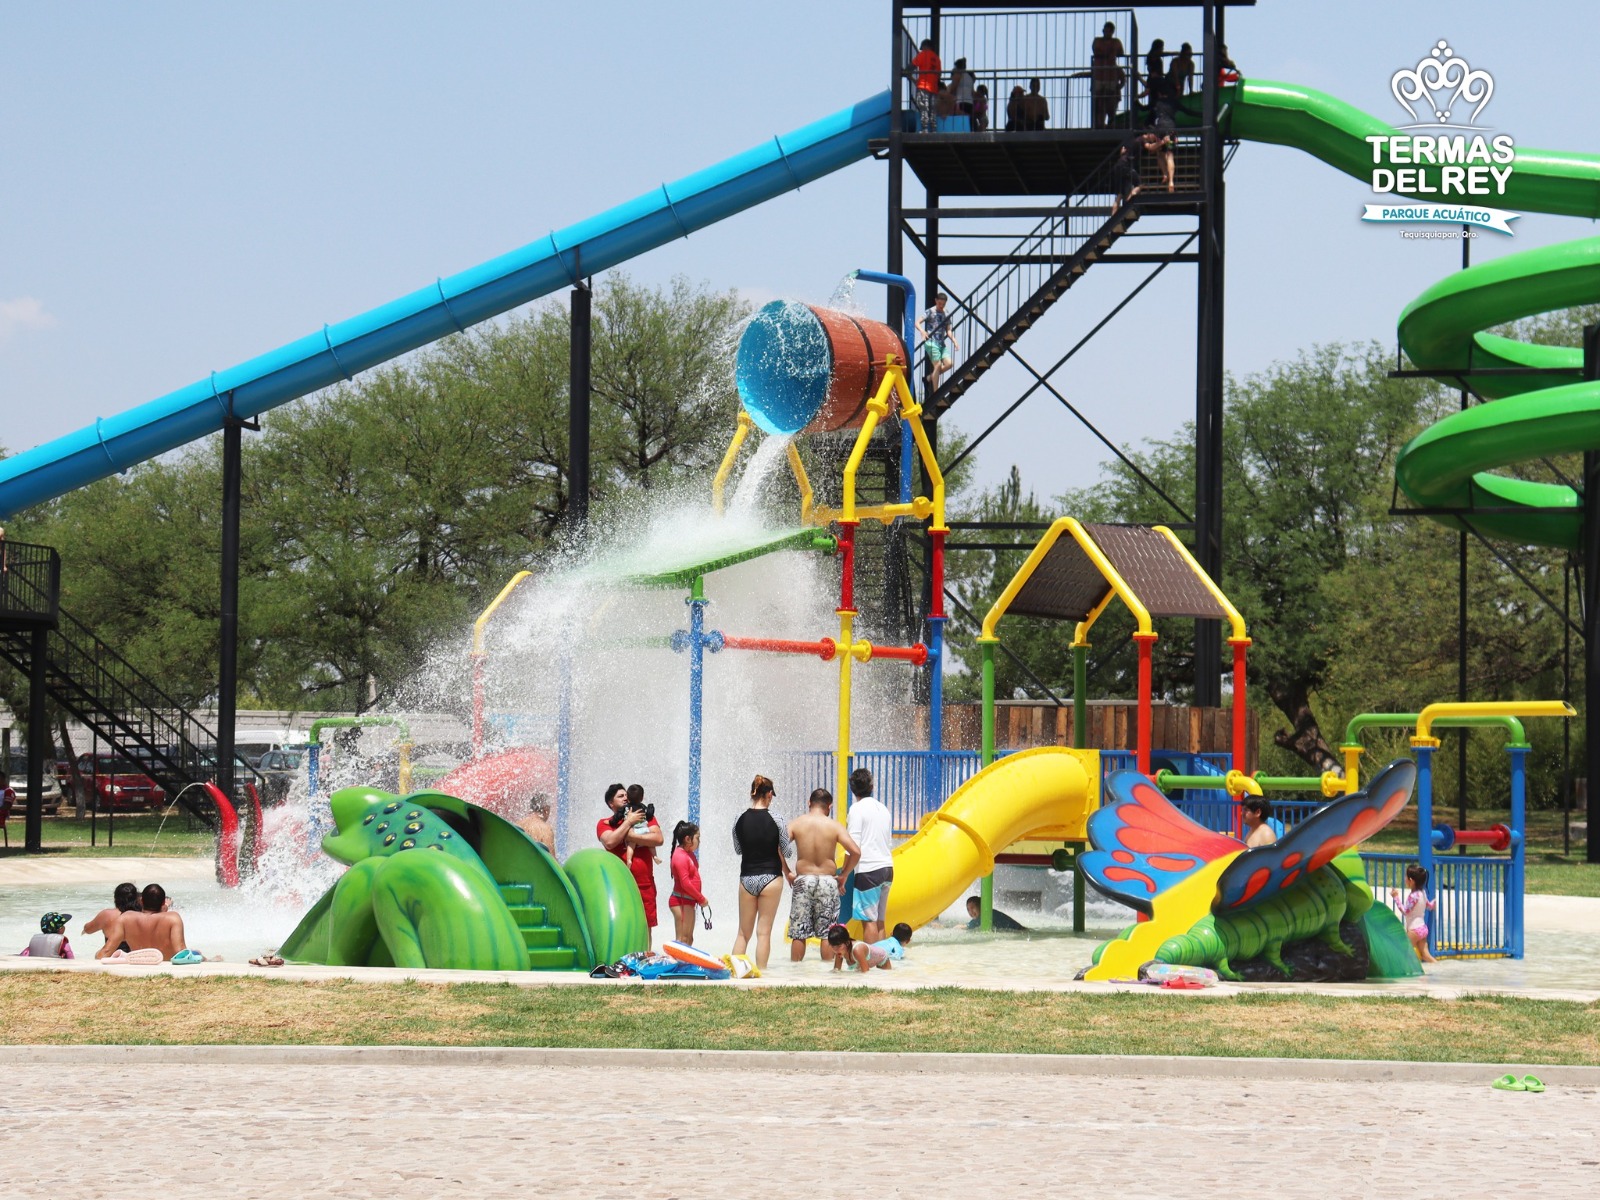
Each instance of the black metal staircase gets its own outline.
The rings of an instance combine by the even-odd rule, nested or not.
[[[931,412],[941,415],[960,399],[1055,302],[1140,218],[1137,197],[1094,225],[1105,214],[1103,209],[1084,210],[1075,204],[1065,204],[1020,241],[1012,255],[1013,261],[992,271],[962,304],[955,326],[958,343],[967,351],[961,365],[952,370],[931,398]]]
[[[200,784],[217,777],[215,734],[74,617],[59,608],[58,574],[5,569],[0,574],[0,650],[0,656],[26,675],[33,669],[37,628],[45,628],[43,676],[48,696],[165,789],[169,796],[209,828],[216,828],[215,806]],[[248,781],[260,786],[258,775],[240,760],[233,768],[236,789]],[[6,551],[49,549],[10,544]]]

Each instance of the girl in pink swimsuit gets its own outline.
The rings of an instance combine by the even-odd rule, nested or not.
[[[1391,891],[1391,901],[1397,909],[1402,923],[1420,961],[1430,963],[1437,961],[1428,948],[1429,929],[1426,920],[1427,912],[1436,908],[1436,902],[1427,897],[1428,872],[1419,865],[1411,865],[1406,868],[1406,876],[1409,889],[1402,900],[1398,898],[1398,893]]]

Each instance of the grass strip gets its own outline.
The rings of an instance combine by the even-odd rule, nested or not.
[[[1167,1055],[1600,1064],[1600,1005],[1491,995],[1459,998],[1139,993],[1016,993],[950,988],[895,992],[856,986],[752,989],[697,985],[527,988],[505,984],[380,984],[240,978],[136,979],[43,972],[0,975],[0,1003],[10,1044],[206,1044],[502,1046]]]

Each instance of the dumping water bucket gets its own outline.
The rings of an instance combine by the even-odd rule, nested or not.
[[[781,300],[768,303],[752,319],[741,338],[737,352],[736,380],[741,402],[757,426],[769,434],[784,435],[838,431],[859,427],[867,414],[867,403],[882,382],[885,357],[892,352],[902,364],[907,358],[900,338],[886,324],[835,310]]]

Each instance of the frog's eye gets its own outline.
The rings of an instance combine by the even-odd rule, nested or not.
[[[375,832],[381,833],[389,829],[390,823],[386,821],[377,825]]]
[[[415,840],[407,837],[400,845],[401,850],[415,848],[416,844]]]
[[[388,834],[383,840],[382,844],[385,846],[391,846],[396,840],[396,835],[392,834]]]
[[[368,814],[362,821],[363,826],[371,825],[376,818],[376,814]]]
[[[433,844],[429,846],[428,845],[427,849],[437,851],[443,851],[443,847],[437,844]]]
[[[385,806],[381,811],[385,814],[391,814],[396,812],[403,806],[397,801]]]
[[[415,834],[419,832],[423,829],[422,823],[417,821],[408,822],[404,827],[404,831],[408,834]]]
[[[441,841],[450,839],[454,836],[451,830],[446,829],[439,832],[437,836]]]
[[[420,820],[423,814],[420,810],[414,810],[406,814],[406,820],[411,821]]]

